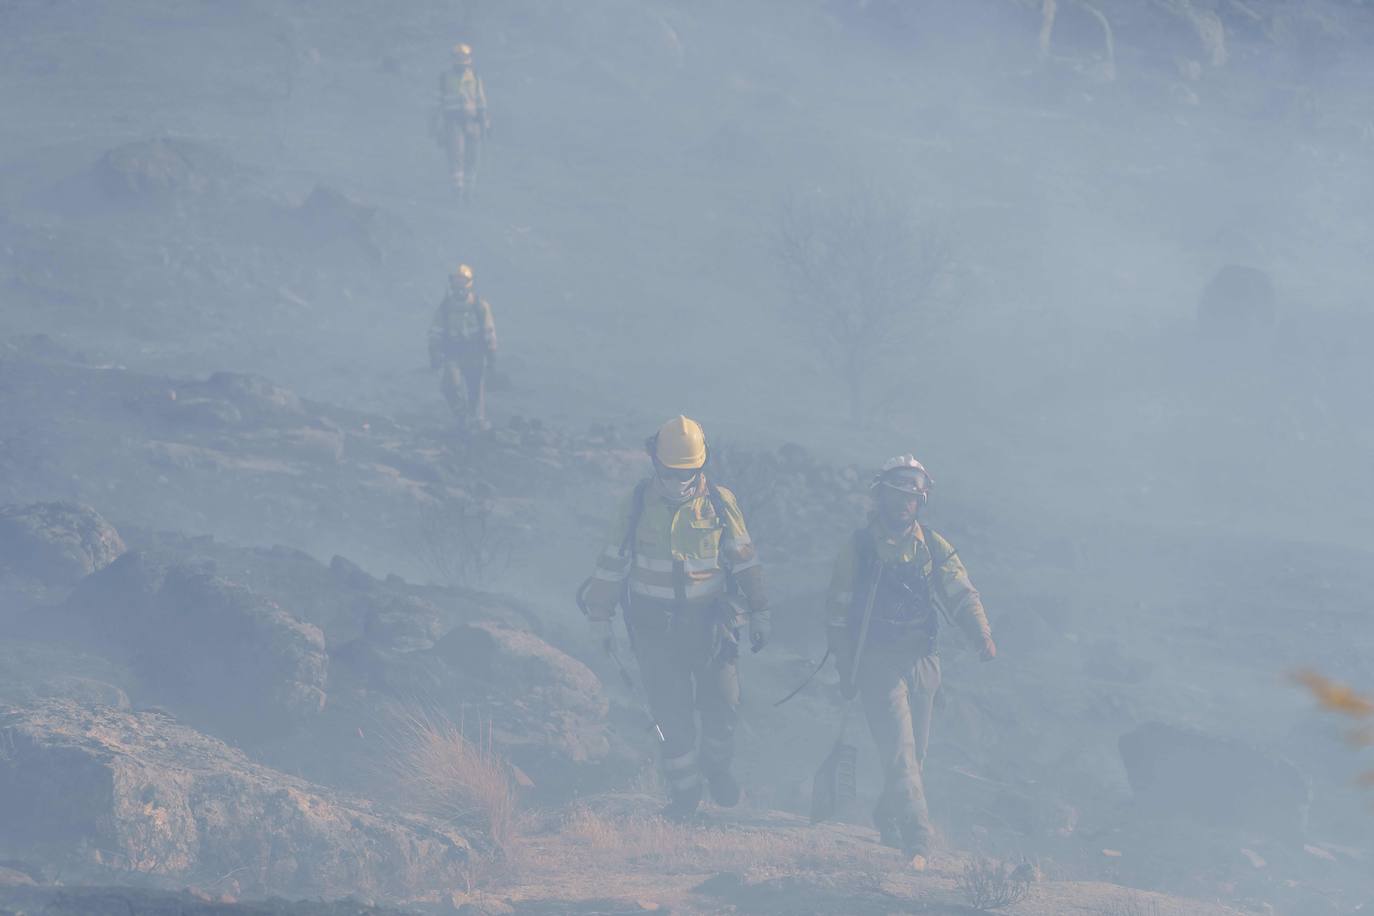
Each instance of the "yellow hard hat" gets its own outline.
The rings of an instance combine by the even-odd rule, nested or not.
[[[454,57],[463,60],[467,60],[471,58],[472,54],[472,50],[471,46],[465,43],[458,43],[452,49],[452,53]]]
[[[462,282],[471,282],[474,276],[472,268],[466,264],[460,264],[451,276],[451,279]]]
[[[676,469],[697,469],[704,466],[707,455],[705,435],[701,425],[692,419],[680,415],[662,424],[654,438],[654,456],[658,462],[666,467]]]

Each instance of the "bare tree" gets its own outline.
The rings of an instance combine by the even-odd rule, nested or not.
[[[946,236],[920,219],[915,209],[895,195],[867,185],[837,196],[813,195],[793,197],[781,209],[774,242],[790,296],[786,316],[799,325],[847,389],[850,420],[858,425],[865,417],[867,386],[873,373],[896,355],[910,352],[913,344],[942,313],[940,292],[951,264]]]
[[[464,501],[431,494],[431,498],[419,505],[415,524],[406,537],[407,547],[435,577],[437,583],[451,587],[481,587],[509,565],[513,548],[508,531],[503,531],[494,518],[494,501],[487,487],[479,487],[476,495]]]

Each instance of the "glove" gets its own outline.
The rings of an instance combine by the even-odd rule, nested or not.
[[[768,642],[771,635],[771,613],[768,609],[751,612],[748,617],[748,622],[751,651],[756,654],[762,650]]]
[[[994,640],[990,634],[985,634],[982,638],[982,645],[980,648],[980,659],[985,662],[995,659],[997,654],[997,649]]]

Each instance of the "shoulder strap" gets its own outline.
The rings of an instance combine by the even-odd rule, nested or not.
[[[708,477],[706,481],[707,497],[712,506],[716,516],[723,526],[726,524],[727,517],[723,498],[720,494],[716,486]]]
[[[644,479],[638,482],[633,492],[630,512],[628,517],[626,531],[620,549],[620,554],[622,558],[630,555],[635,542],[635,537],[640,520],[644,511],[646,491],[649,484],[649,479]]]

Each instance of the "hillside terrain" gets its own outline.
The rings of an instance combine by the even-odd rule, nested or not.
[[[1374,682],[1374,423],[1374,315],[1369,298],[1374,12],[1366,3],[1162,2],[528,2],[17,3],[0,15],[0,599],[0,913],[693,913],[976,912],[963,882],[989,860],[1025,879],[1009,914],[1356,913],[1374,906],[1374,829],[1358,756],[1289,676],[1306,668],[1364,688]],[[703,420],[713,441],[712,475],[738,492],[775,595],[775,642],[744,661],[740,769],[746,803],[679,826],[657,817],[662,786],[639,692],[599,650],[574,604],[617,500],[649,470],[643,438],[679,411]],[[822,595],[836,549],[864,518],[874,466],[914,450],[938,480],[927,521],[956,544],[990,612],[1001,655],[990,665],[951,631],[926,778],[942,842],[928,873],[912,873],[866,824],[882,771],[859,726],[859,807],[833,824],[808,824],[812,774],[835,740],[844,704],[831,666],[781,707],[824,654]],[[871,194],[899,202],[949,250],[941,297],[870,360],[862,421],[790,289],[777,233],[788,202]],[[491,431],[455,431],[425,359],[425,333],[448,274],[461,260],[493,305],[501,347],[489,389]],[[448,47],[458,38],[474,44],[495,120],[474,199],[458,203],[425,128]],[[1247,265],[1273,282],[1274,310],[1257,324],[1206,325],[1202,292],[1226,265]],[[463,770],[459,806],[434,785],[454,759]]]

